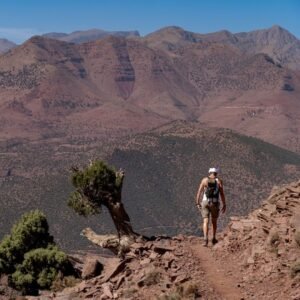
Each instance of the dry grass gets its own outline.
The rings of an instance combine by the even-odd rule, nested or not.
[[[153,270],[149,272],[148,272],[145,277],[144,282],[145,285],[148,286],[154,285],[159,283],[161,279],[161,273],[159,271]]]
[[[129,298],[131,299],[134,295],[135,294],[136,294],[138,290],[137,289],[132,287],[132,288],[127,289],[122,292],[122,298],[129,299]]]
[[[51,288],[51,290],[56,292],[61,291],[65,288],[70,287],[72,287],[76,285],[76,284],[80,282],[80,279],[76,278],[73,276],[64,276],[66,277],[57,276],[57,277],[53,282]]]
[[[182,297],[179,293],[175,292],[167,295],[163,295],[158,298],[158,300],[181,300],[182,298]]]
[[[188,282],[186,283],[181,285],[177,287],[175,291],[174,291],[169,294],[163,295],[158,298],[158,300],[172,300],[191,299],[195,299],[196,297],[200,297],[201,295],[199,291],[198,286],[196,283],[192,282]]]

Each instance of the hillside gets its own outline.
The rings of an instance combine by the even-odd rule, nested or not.
[[[299,71],[290,70],[268,55],[258,51],[245,54],[243,49],[224,41],[226,34],[224,38],[203,37],[176,27],[162,29],[146,37],[127,38],[118,36],[108,36],[99,40],[76,44],[45,37],[34,37],[7,53],[0,56],[0,112],[2,129],[0,139],[23,138],[34,140],[50,136],[60,137],[64,144],[66,135],[114,137],[145,131],[173,120],[197,120],[208,126],[234,129],[241,133],[261,138],[267,141],[294,151],[299,151],[299,88],[300,84]],[[272,41],[280,39],[281,35],[272,35]],[[276,46],[287,43],[290,39],[286,38]]]
[[[245,215],[258,205],[269,192],[273,185],[296,179],[299,175],[300,157],[296,154],[256,139],[240,135],[229,130],[205,128],[199,123],[176,122],[156,129],[151,132],[116,140],[110,143],[101,139],[81,140],[69,138],[64,145],[56,138],[34,142],[11,141],[1,144],[1,192],[2,213],[0,221],[1,235],[7,232],[16,219],[24,212],[37,207],[46,213],[53,234],[64,249],[85,249],[88,245],[80,233],[83,228],[89,226],[98,232],[109,232],[114,228],[106,211],[99,217],[88,219],[76,216],[65,204],[71,188],[69,180],[69,168],[75,164],[86,164],[90,158],[105,158],[117,167],[125,168],[126,175],[123,193],[124,202],[136,230],[145,234],[201,234],[198,228],[200,220],[194,201],[200,179],[204,176],[211,165],[219,165],[222,170],[222,177],[225,183],[225,189],[228,200],[228,214],[220,219],[221,226],[225,225],[232,214]]]
[[[140,202],[145,203],[141,208],[137,206],[138,211],[131,214],[146,215],[149,229],[144,231],[154,234],[157,230],[164,229],[159,233],[196,233],[198,221],[197,212],[194,206],[195,196],[201,178],[207,175],[207,171],[210,166],[219,166],[222,171],[221,176],[224,180],[229,210],[227,215],[221,219],[221,226],[226,224],[230,215],[244,215],[259,205],[269,192],[275,181],[280,182],[284,181],[288,178],[298,178],[300,162],[298,155],[253,138],[240,135],[229,130],[205,128],[196,123],[174,122],[145,134],[139,135],[127,141],[125,145],[114,151],[111,160],[113,164],[126,170],[127,177],[124,187],[124,195],[129,207],[133,207]],[[139,228],[145,224],[145,219],[141,220],[133,217]]]
[[[215,256],[221,258],[219,261],[226,262],[230,265],[232,274],[239,274],[238,282],[240,287],[248,289],[248,295],[249,299],[255,299],[259,298],[268,299],[295,299],[299,298],[300,285],[299,281],[300,263],[299,259],[300,251],[300,180],[280,187],[274,187],[271,194],[268,199],[263,202],[261,206],[246,217],[232,217],[230,222],[223,234],[223,239],[215,248]]]
[[[300,283],[299,279],[300,273],[299,261],[300,247],[299,223],[300,203],[300,180],[281,187],[274,187],[270,196],[255,210],[246,217],[232,217],[230,223],[219,237],[219,243],[208,248],[202,245],[203,240],[195,236],[178,235],[171,238],[156,236],[146,242],[139,238],[134,242],[125,254],[124,259],[89,253],[74,254],[70,256],[81,275],[81,281],[74,286],[66,288],[62,291],[53,292],[41,291],[40,296],[44,299],[73,299],[77,298],[165,300],[172,299],[206,299],[210,300],[223,299],[237,300],[244,299],[299,299]]]

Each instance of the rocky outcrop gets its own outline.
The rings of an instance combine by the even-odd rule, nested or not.
[[[82,278],[87,269],[90,277],[93,273],[99,263],[102,267],[101,274],[92,278],[83,280],[74,287],[67,288],[60,292],[51,293],[47,292],[41,292],[40,299],[117,299],[170,299],[166,297],[171,295],[178,297],[175,299],[199,299],[204,296],[207,299],[220,299],[210,286],[203,280],[203,272],[200,268],[198,263],[193,259],[193,255],[188,246],[194,237],[185,237],[181,235],[171,238],[159,237],[152,241],[132,243],[130,250],[124,259],[93,254],[88,254],[86,258],[76,259],[77,269],[82,269]],[[80,259],[82,266],[77,266]],[[32,299],[38,299],[33,296]]]
[[[223,235],[223,240],[215,248],[216,255],[222,255],[223,259],[232,260],[237,264],[237,270],[241,275],[238,284],[247,286],[250,290],[249,295],[261,296],[265,299],[299,299],[300,295],[300,185],[300,181],[279,188],[275,188],[268,199],[262,203],[261,207],[256,210],[246,218],[238,217],[232,217],[230,222]],[[261,285],[265,286],[262,290],[264,294],[259,295],[259,290]],[[251,288],[251,285],[255,285],[255,287]]]

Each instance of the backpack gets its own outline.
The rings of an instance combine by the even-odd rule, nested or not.
[[[208,185],[205,192],[207,199],[218,199],[219,197],[219,187],[218,182],[216,178],[214,179],[208,178]]]

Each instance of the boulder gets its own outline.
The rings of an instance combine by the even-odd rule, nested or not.
[[[83,266],[82,271],[81,277],[84,279],[89,279],[97,276],[100,275],[103,269],[103,266],[96,258],[88,257],[85,262]]]

